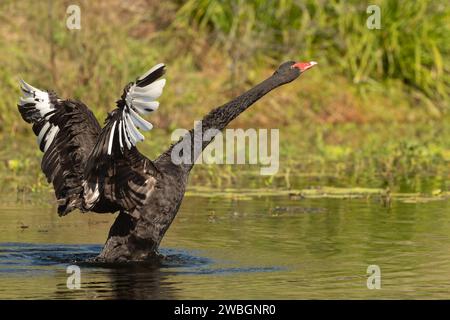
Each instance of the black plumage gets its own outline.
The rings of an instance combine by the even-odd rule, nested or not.
[[[139,87],[144,87],[152,83],[163,76],[165,73],[165,65],[161,64],[156,66],[155,70],[149,72],[149,74],[137,79],[135,84]]]
[[[75,209],[100,213],[121,211],[111,229],[104,247],[97,260],[105,262],[140,261],[155,257],[160,242],[175,217],[183,198],[189,174],[196,159],[209,142],[204,142],[200,151],[195,151],[193,147],[193,128],[184,139],[191,139],[193,158],[192,164],[174,164],[171,158],[172,145],[153,162],[137,151],[136,143],[144,139],[137,129],[150,130],[153,126],[137,114],[146,114],[157,109],[159,104],[156,100],[162,92],[165,83],[165,79],[158,79],[165,73],[165,65],[159,64],[134,82],[127,85],[114,110],[108,116],[103,130],[90,110],[81,102],[69,100],[61,100],[52,92],[42,91],[22,82],[21,87],[24,96],[19,102],[19,110],[24,120],[33,124],[33,131],[38,137],[39,147],[43,150],[42,169],[49,182],[53,183],[58,204],[58,213],[63,216]],[[213,110],[204,117],[202,123],[203,133],[209,129],[222,130],[235,118],[263,96],[272,90],[295,79],[305,70],[316,63],[300,64],[290,61],[281,65],[272,76],[235,99]]]

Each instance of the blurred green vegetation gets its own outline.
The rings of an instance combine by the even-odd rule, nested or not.
[[[335,72],[346,76],[356,84],[365,84],[371,86],[374,82],[398,79],[437,103],[444,102],[450,95],[450,68],[443,63],[449,59],[450,45],[450,10],[448,6],[440,2],[429,0],[403,2],[395,0],[373,1],[325,1],[317,0],[297,1],[293,0],[273,1],[243,1],[188,0],[178,12],[177,26],[187,29],[192,25],[217,35],[217,42],[228,50],[237,63],[244,63],[248,60],[254,60],[256,56],[270,57],[276,62],[281,58],[294,57],[300,53],[305,56],[313,57]],[[372,30],[366,27],[366,9],[369,4],[377,4],[381,10],[382,30]],[[190,28],[195,38],[197,29]]]
[[[192,184],[216,187],[239,184],[298,189],[308,184],[318,185],[388,187],[399,190],[448,190],[450,153],[449,104],[450,82],[450,7],[441,1],[326,1],[322,0],[236,1],[191,0],[185,1],[77,1],[81,8],[81,30],[69,30],[66,26],[66,9],[73,1],[19,1],[5,0],[0,3],[0,142],[0,173],[4,190],[26,192],[50,189],[39,169],[41,156],[30,128],[21,118],[16,108],[19,92],[17,81],[21,77],[36,87],[55,90],[61,97],[83,100],[101,121],[115,105],[124,85],[157,62],[166,62],[168,84],[161,100],[161,108],[150,119],[157,129],[145,135],[147,139],[139,148],[152,159],[170,145],[170,133],[177,127],[189,128],[209,110],[261,81],[285,60],[317,60],[319,65],[296,81],[268,95],[233,123],[233,127],[280,128],[280,171],[276,177],[258,176],[259,167],[249,166],[201,165],[193,173]],[[381,30],[369,30],[366,26],[368,4],[378,4],[381,9]]]

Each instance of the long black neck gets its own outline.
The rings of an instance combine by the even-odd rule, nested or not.
[[[269,92],[282,84],[281,81],[277,81],[277,77],[271,76],[251,89],[229,102],[209,112],[202,120],[202,127],[204,131],[211,129],[223,130],[230,122],[261,98]],[[209,143],[205,143],[204,148]]]
[[[272,90],[282,85],[286,82],[281,79],[274,74],[265,80],[246,92],[229,102],[209,112],[201,121],[201,135],[202,137],[207,130],[214,129],[221,131],[233,120],[253,104]],[[187,135],[183,137],[183,139],[173,145],[156,160],[159,161],[163,160],[168,161],[167,157],[170,157],[172,149],[177,145],[181,143],[186,139],[190,139],[191,152],[192,160],[190,164],[183,164],[185,171],[189,172],[192,168],[195,162],[195,161],[206,147],[213,139],[201,142],[201,148],[195,148],[194,138],[199,136],[200,127],[192,128]],[[193,131],[197,131],[195,136]],[[200,141],[196,143],[200,146]]]

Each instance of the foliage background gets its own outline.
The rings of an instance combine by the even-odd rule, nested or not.
[[[49,188],[39,167],[41,155],[28,124],[22,121],[16,107],[19,94],[17,82],[20,77],[40,88],[53,89],[61,96],[83,100],[101,120],[113,107],[124,85],[156,63],[163,61],[168,65],[168,84],[161,100],[161,108],[150,119],[156,127],[139,148],[152,159],[169,145],[172,130],[180,127],[189,128],[209,110],[251,87],[269,75],[284,60],[316,60],[320,65],[293,83],[268,95],[233,123],[232,127],[251,128],[281,128],[280,172],[274,177],[257,176],[259,168],[230,166],[204,165],[194,170],[193,185],[220,187],[238,184],[290,188],[307,183],[340,186],[364,186],[423,191],[449,189],[450,133],[448,122],[450,83],[450,8],[445,2],[428,0],[412,1],[369,1],[380,6],[382,30],[369,30],[366,26],[368,1],[283,0],[279,1],[214,1],[210,0],[166,1],[76,1],[81,8],[81,30],[67,30],[66,25],[66,9],[74,1],[19,1],[5,0],[0,3],[0,144],[0,172],[3,189],[25,193]]]

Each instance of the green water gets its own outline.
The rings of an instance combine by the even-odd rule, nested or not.
[[[285,196],[253,197],[249,199],[231,199],[225,195],[213,198],[194,196],[186,197],[178,215],[162,244],[162,250],[168,260],[159,266],[119,269],[94,267],[81,265],[81,290],[69,290],[66,285],[67,278],[66,267],[98,253],[115,215],[104,215],[73,213],[66,217],[59,218],[54,207],[41,200],[32,199],[4,198],[0,210],[0,298],[108,299],[112,298],[169,299],[247,299],[272,298],[276,299],[403,298],[450,298],[450,204],[448,200],[419,203],[405,203],[394,200],[389,208],[375,199],[302,199]],[[368,265],[379,265],[381,272],[381,289],[367,289]]]

